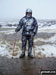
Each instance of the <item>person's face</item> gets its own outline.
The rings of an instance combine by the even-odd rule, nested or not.
[[[31,13],[29,12],[27,12],[27,16],[31,16]]]

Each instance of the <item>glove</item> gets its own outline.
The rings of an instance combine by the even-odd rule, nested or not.
[[[15,32],[21,31],[19,30],[23,27],[19,26],[15,29]]]
[[[16,27],[15,32],[18,32],[18,29]]]

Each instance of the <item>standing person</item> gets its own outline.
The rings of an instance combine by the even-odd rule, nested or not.
[[[21,31],[19,30],[22,28],[23,28],[22,33],[22,54],[20,55],[20,59],[21,58],[25,57],[25,53],[27,41],[28,41],[28,57],[33,58],[32,51],[32,49],[34,37],[36,34],[38,29],[38,25],[36,20],[33,16],[32,18],[32,10],[31,9],[27,9],[26,11],[26,15],[20,20],[18,25],[16,29],[15,28],[15,32]]]

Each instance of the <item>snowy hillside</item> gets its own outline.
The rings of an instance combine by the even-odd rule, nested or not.
[[[33,51],[32,52],[35,57],[56,57],[56,20],[38,20],[38,26],[39,26],[38,30],[38,34],[35,36],[34,43]],[[5,56],[11,58],[12,56],[12,51],[13,53],[12,49],[13,51],[13,47],[14,41],[12,40],[15,40],[15,34],[14,36],[16,26],[11,26],[13,27],[8,26],[4,26],[0,28],[0,54],[1,56]],[[16,46],[14,53],[15,53],[13,57],[15,57],[16,58],[17,56],[18,58],[21,53],[21,33],[22,32],[18,33],[16,37],[17,37]],[[26,52],[26,57],[27,55],[27,50]],[[13,25],[15,23],[14,21]]]

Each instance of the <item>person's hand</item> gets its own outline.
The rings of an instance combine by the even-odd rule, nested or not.
[[[17,27],[15,30],[16,34],[18,31]]]

